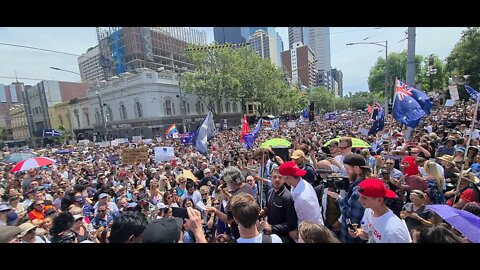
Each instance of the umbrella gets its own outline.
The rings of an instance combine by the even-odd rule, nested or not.
[[[58,154],[68,154],[72,152],[74,150],[68,149],[62,149],[64,150],[59,150],[55,153]]]
[[[49,158],[43,157],[37,157],[33,158],[30,158],[22,161],[15,165],[10,171],[11,173],[16,172],[30,170],[28,169],[42,167],[53,163],[56,161],[54,160]]]
[[[260,148],[276,147],[279,146],[290,147],[292,143],[287,140],[282,138],[275,138],[266,141],[260,145]]]
[[[17,163],[23,160],[36,157],[37,156],[33,153],[26,152],[22,152],[20,153],[15,153],[7,156],[4,160],[5,163]]]
[[[466,211],[457,209],[447,205],[427,205],[435,212],[444,220],[448,223],[458,231],[462,233],[469,240],[474,243],[480,243],[480,217]]]
[[[371,146],[370,144],[360,139],[356,138],[351,138],[352,142],[352,147],[355,148],[370,148]],[[331,142],[336,141],[338,142],[341,139],[339,138],[335,138],[325,143],[323,146],[328,146]]]

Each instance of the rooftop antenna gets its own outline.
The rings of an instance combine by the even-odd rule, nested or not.
[[[15,69],[15,73],[16,83],[19,83],[17,73]]]

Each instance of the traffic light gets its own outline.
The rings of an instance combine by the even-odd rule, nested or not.
[[[389,103],[388,106],[388,112],[391,113],[393,109],[393,103]]]

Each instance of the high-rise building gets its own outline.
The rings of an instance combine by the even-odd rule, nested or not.
[[[24,89],[24,84],[16,82],[9,85],[0,84],[0,127],[4,127],[8,129],[11,129],[10,109],[14,106],[23,103],[22,93]]]
[[[81,76],[81,82],[98,82],[105,79],[102,68],[100,65],[100,50],[98,45],[88,49],[87,52],[78,57],[78,63]]]
[[[140,68],[148,68],[154,70],[161,69],[178,73],[184,72],[187,69],[193,69],[193,65],[185,54],[185,49],[188,44],[206,45],[207,41],[205,31],[200,31],[192,28],[182,27],[109,27],[104,28],[97,27],[97,38],[99,42],[100,56],[100,65],[103,69],[104,77],[107,78]]]
[[[234,44],[241,43],[245,43],[247,40],[249,35],[250,35],[248,30],[248,33],[242,32],[242,27],[214,27],[214,38],[215,42],[219,44],[230,43]]]
[[[252,49],[264,59],[266,59],[264,58],[270,59],[270,47],[269,36],[267,32],[262,30],[257,30],[257,31],[253,33],[250,37],[249,42]]]
[[[13,140],[22,141],[27,141],[30,136],[29,128],[27,119],[26,117],[25,108],[23,104],[17,104],[11,108],[9,114],[10,114],[12,134],[13,134]]]
[[[287,73],[291,80],[291,85],[297,85],[302,86],[311,87],[316,85],[316,70],[315,65],[314,54],[312,50],[307,46],[302,44],[302,42],[295,42],[290,50],[284,51],[281,54],[282,58],[282,62],[284,69],[285,73]]]
[[[338,84],[338,95],[341,97],[343,97],[343,72],[340,70],[336,69],[332,69],[331,71],[331,75],[334,81],[336,81]]]
[[[329,71],[331,68],[330,43],[330,27],[288,27],[289,41],[290,47],[296,42],[301,42],[311,48],[315,55],[316,64],[317,70]]]

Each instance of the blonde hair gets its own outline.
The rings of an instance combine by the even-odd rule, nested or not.
[[[442,186],[443,180],[443,176],[438,169],[436,163],[433,161],[426,161],[424,165],[425,172],[429,175],[435,178],[437,185],[437,187],[438,191],[442,192],[443,190]]]
[[[206,185],[205,185],[201,187],[200,187],[199,191],[201,192],[199,193],[206,193],[210,194],[210,187]]]

